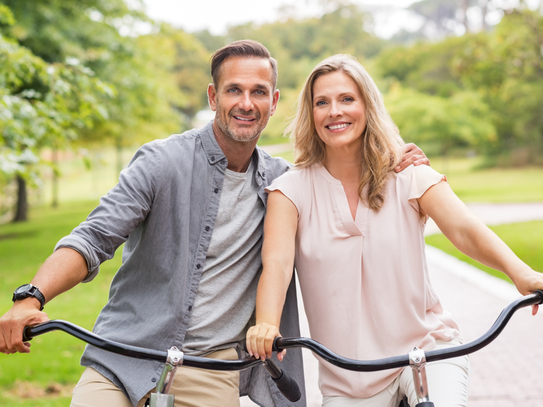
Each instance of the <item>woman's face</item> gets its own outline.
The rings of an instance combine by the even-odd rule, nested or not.
[[[313,85],[313,113],[316,131],[320,138],[325,144],[327,149],[332,148],[359,148],[362,141],[362,135],[366,126],[365,106],[360,89],[351,77],[341,71],[337,71],[317,77]]]

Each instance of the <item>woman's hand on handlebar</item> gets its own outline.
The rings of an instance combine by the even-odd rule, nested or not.
[[[39,310],[39,304],[37,300],[33,298],[27,298],[27,299],[16,301],[8,312],[0,318],[0,353],[9,354],[18,352],[23,353],[30,353],[30,342],[23,342],[23,331],[25,326],[32,326],[49,320],[47,314]]]
[[[537,272],[527,266],[526,267],[521,274],[520,272],[513,280],[514,283],[518,291],[523,295],[527,295],[537,290],[543,290],[543,273]],[[540,306],[536,304],[532,306],[532,315],[536,315]]]
[[[278,328],[272,325],[266,323],[262,323],[254,326],[249,329],[246,336],[246,344],[248,353],[258,359],[265,360],[265,358],[270,358],[272,354],[273,343],[275,338],[281,335]],[[286,350],[276,354],[279,361],[283,360]]]

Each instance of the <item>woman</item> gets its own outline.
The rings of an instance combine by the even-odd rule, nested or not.
[[[312,337],[338,354],[355,359],[373,359],[408,353],[415,346],[427,350],[461,344],[457,325],[443,308],[429,281],[424,252],[423,230],[428,216],[432,217],[444,234],[463,252],[477,260],[508,275],[523,295],[543,287],[543,276],[525,264],[492,232],[471,214],[451,190],[445,178],[427,166],[410,167],[398,174],[393,171],[399,160],[402,141],[384,106],[381,95],[371,77],[353,57],[337,55],[322,61],[309,76],[300,96],[297,114],[287,130],[295,142],[296,167],[274,181],[268,188],[268,206],[264,229],[263,270],[257,293],[256,324],[247,334],[248,352],[256,357],[270,356],[273,338],[279,335],[278,327],[286,291],[296,266]],[[367,373],[350,372],[319,361],[319,385],[324,397],[323,406],[396,406],[406,394],[413,406],[417,403],[410,369]],[[469,360],[464,357],[428,365],[428,378],[433,400],[437,406],[465,406],[467,402]]]

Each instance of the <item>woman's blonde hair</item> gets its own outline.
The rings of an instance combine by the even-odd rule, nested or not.
[[[313,113],[313,87],[316,80],[321,76],[340,71],[352,78],[357,85],[363,97],[367,122],[363,136],[363,145],[361,155],[360,181],[358,190],[360,196],[371,209],[378,211],[384,202],[385,188],[388,174],[401,160],[401,147],[404,143],[399,134],[398,129],[390,117],[384,105],[382,95],[371,77],[360,63],[353,56],[340,54],[328,58],[319,63],[313,70],[307,79],[298,99],[296,115],[287,128],[285,132],[294,141],[295,157],[295,165],[299,167],[307,167],[316,163],[323,163],[325,158],[325,145],[316,132]],[[367,197],[363,197],[362,190],[368,185]]]

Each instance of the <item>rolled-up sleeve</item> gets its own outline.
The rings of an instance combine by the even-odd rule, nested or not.
[[[159,174],[159,163],[156,157],[156,152],[151,143],[140,148],[131,161],[126,169],[121,172],[118,184],[108,192],[108,194],[101,198],[100,203],[90,214],[87,219],[72,231],[70,235],[63,238],[55,245],[55,250],[63,247],[67,247],[77,251],[86,259],[88,270],[88,275],[82,282],[88,282],[95,278],[99,271],[99,267],[101,263],[112,258],[117,248],[127,240],[129,234],[145,219],[151,208],[156,192],[156,178]]]

